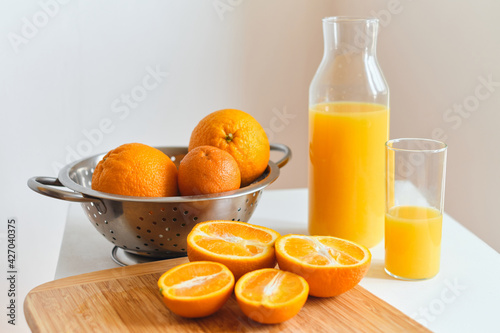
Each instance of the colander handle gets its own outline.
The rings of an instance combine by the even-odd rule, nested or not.
[[[107,212],[105,206],[101,200],[97,198],[83,196],[83,195],[77,192],[66,190],[60,190],[53,187],[65,187],[57,178],[51,177],[33,177],[28,180],[28,186],[34,191],[40,194],[45,195],[50,197],[67,201],[76,202],[93,202],[99,212],[103,213]]]
[[[271,145],[270,143],[270,149],[273,151],[279,151],[285,154],[281,159],[274,163],[280,168],[281,168],[287,164],[291,158],[292,155],[291,150],[289,147],[283,144],[272,143]]]

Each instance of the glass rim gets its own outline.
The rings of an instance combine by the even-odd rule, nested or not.
[[[400,138],[388,140],[385,144],[386,148],[393,151],[410,152],[419,152],[438,153],[446,151],[448,146],[444,142],[432,139],[420,138]],[[391,145],[395,143],[406,142],[419,142],[417,141],[430,142],[437,144],[440,148],[432,149],[417,149],[399,148]]]
[[[369,16],[363,17],[365,16],[332,16],[330,17],[325,17],[322,19],[323,23],[352,23],[365,21],[366,22],[378,22],[379,20],[378,18]]]

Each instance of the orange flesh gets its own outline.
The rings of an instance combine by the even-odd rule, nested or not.
[[[291,256],[299,260],[312,265],[318,265],[323,266],[327,265],[334,266],[338,266],[353,265],[357,263],[364,257],[364,253],[358,248],[334,241],[325,239],[305,238],[295,237],[287,240],[285,247],[285,251]]]

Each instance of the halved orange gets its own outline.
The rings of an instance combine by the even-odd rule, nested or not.
[[[216,220],[204,222],[197,224],[188,235],[187,240],[187,253],[190,261],[196,261],[205,260],[218,262],[224,264],[231,270],[234,275],[236,280],[244,274],[257,269],[275,267],[276,261],[274,247],[275,240],[281,235],[275,231],[264,227],[242,222]]]
[[[235,285],[235,294],[238,304],[245,315],[255,321],[266,324],[274,324],[283,322],[295,316],[301,309],[305,303],[308,297],[309,287],[305,279],[293,273],[281,270],[269,268],[250,272],[242,276]]]
[[[285,235],[279,238],[275,245],[277,261],[280,268],[297,274],[305,278],[310,288],[309,295],[321,297],[329,297],[339,295],[355,287],[361,280],[369,269],[371,258],[371,253],[367,248],[354,242],[334,237],[328,236]]]
[[[163,274],[158,281],[158,285],[165,304],[172,312],[180,316],[191,318],[205,317],[214,313],[221,308],[232,294],[235,281],[233,275],[228,268],[219,263],[198,261],[200,262],[191,262],[174,267]]]

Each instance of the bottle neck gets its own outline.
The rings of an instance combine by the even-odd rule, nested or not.
[[[359,18],[337,17],[323,19],[324,43],[324,56],[331,56],[332,54],[341,54],[345,56],[353,55],[353,58],[362,55],[362,58],[376,55],[376,43],[378,31],[378,20],[370,18]]]
[[[373,103],[384,105],[388,105],[389,91],[376,57],[376,42],[378,30],[378,19],[333,17],[323,19],[323,24],[325,48],[323,58],[311,83],[310,90],[310,105],[315,105],[319,103],[341,101],[351,101]]]

